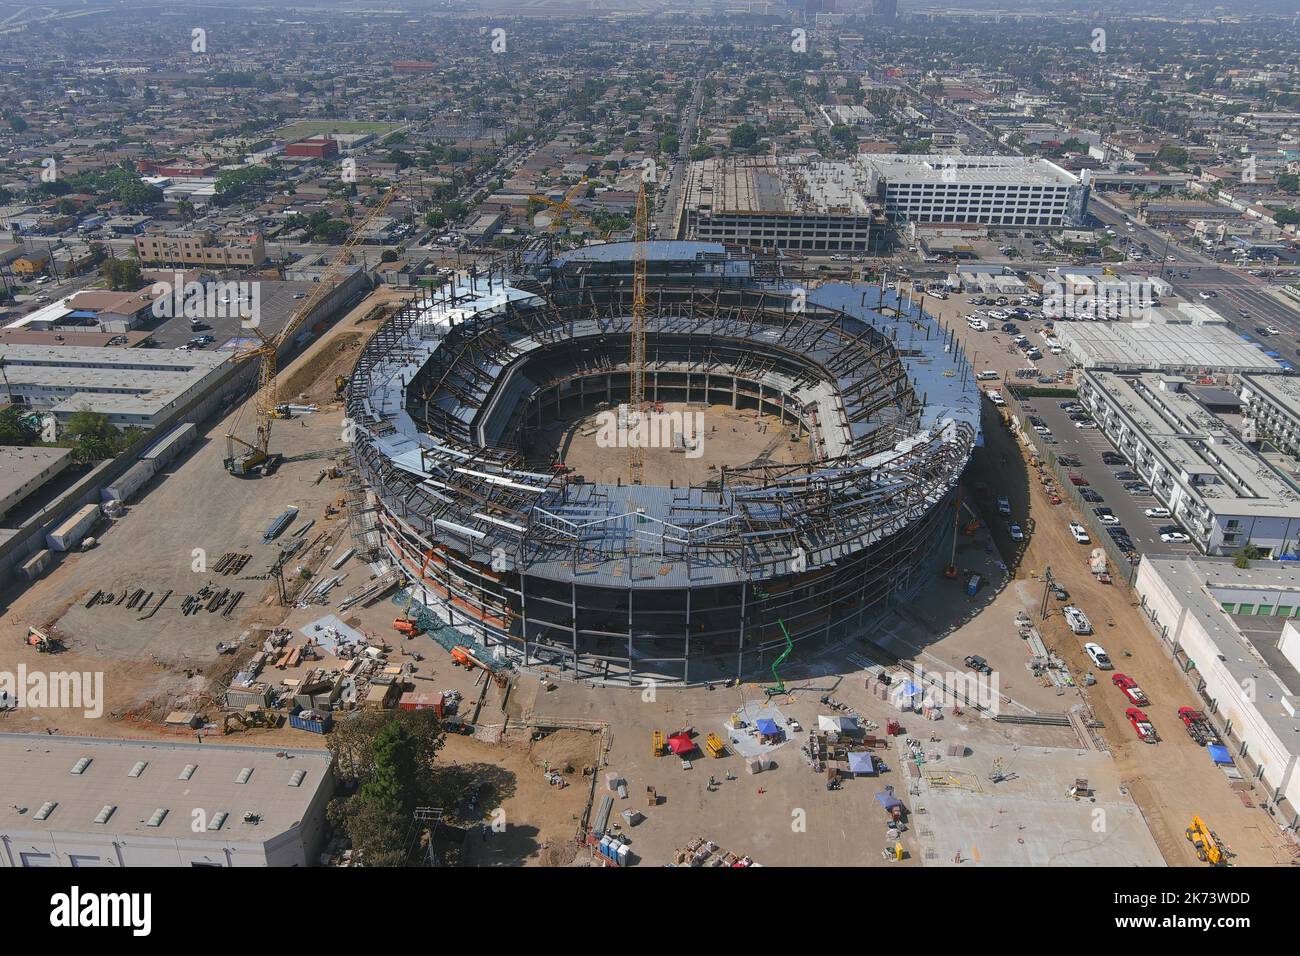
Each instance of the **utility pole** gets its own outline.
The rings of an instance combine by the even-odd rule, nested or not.
[[[1044,591],[1040,611],[1040,620],[1046,620],[1048,613],[1048,608],[1051,592],[1055,583],[1050,566],[1046,566],[1044,573]]]

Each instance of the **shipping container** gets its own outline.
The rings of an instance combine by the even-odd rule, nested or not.
[[[159,470],[174,458],[193,441],[197,434],[197,426],[193,423],[183,423],[173,428],[161,439],[139,456],[141,461],[153,461]]]
[[[333,721],[333,715],[328,713],[304,716],[304,714],[312,714],[312,712],[304,712],[300,714],[294,714],[290,716],[289,721],[292,728],[319,734],[326,734],[332,729]]]
[[[157,465],[154,461],[141,461],[137,462],[122,475],[101,491],[102,500],[106,502],[114,500],[125,502],[130,500],[156,473]]]
[[[66,551],[76,547],[96,524],[100,517],[99,507],[95,504],[89,504],[84,506],[46,535],[47,542],[53,551]]]
[[[430,693],[415,691],[409,691],[401,695],[399,702],[399,709],[406,710],[433,710],[436,716],[441,719],[444,714],[444,695],[440,692]]]
[[[32,581],[39,577],[48,567],[52,561],[52,552],[47,549],[42,549],[35,554],[21,565],[19,570],[20,574],[25,580]]]

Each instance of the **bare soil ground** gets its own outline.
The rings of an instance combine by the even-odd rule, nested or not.
[[[789,439],[795,428],[789,421],[782,426],[779,416],[759,415],[753,410],[735,410],[723,405],[700,406],[665,402],[662,420],[673,422],[687,420],[685,428],[676,429],[701,438],[703,451],[675,451],[671,446],[671,433],[661,443],[656,424],[652,447],[643,449],[645,482],[650,485],[701,484],[718,477],[718,465],[743,466],[760,460],[773,463],[806,462],[811,458],[806,436],[794,442]],[[567,466],[590,481],[612,484],[627,479],[630,452],[625,443],[610,448],[606,439],[608,428],[602,429],[602,416],[612,416],[615,423],[617,412],[613,409],[565,418],[546,431],[532,453],[542,456],[554,453]]]

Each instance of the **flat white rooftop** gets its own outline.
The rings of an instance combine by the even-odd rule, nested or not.
[[[862,154],[857,161],[887,182],[950,183],[955,172],[957,184],[1074,186],[1080,179],[1059,166],[1037,157],[994,156],[976,156],[934,153],[930,154]]]
[[[1146,310],[1153,319],[1168,318],[1172,321],[1111,322],[1095,321],[1057,321],[1057,337],[1079,365],[1089,369],[1180,371],[1200,369],[1223,372],[1281,372],[1281,366],[1257,347],[1239,336],[1225,323],[1197,321],[1194,312],[1161,309]]]

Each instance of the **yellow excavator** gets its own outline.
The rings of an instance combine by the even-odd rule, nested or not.
[[[227,434],[227,456],[224,460],[225,469],[237,478],[271,473],[280,461],[280,456],[268,452],[272,420],[281,415],[276,392],[277,356],[281,347],[294,336],[323,299],[333,290],[336,280],[350,260],[353,249],[361,241],[370,225],[385,209],[395,194],[395,187],[391,187],[352,231],[332,263],[300,306],[276,335],[267,337],[255,324],[252,330],[261,342],[234,355],[235,362],[256,358],[259,362],[258,384],[255,403],[256,417],[256,436],[252,442],[231,433]]]
[[[1193,816],[1191,825],[1185,831],[1186,838],[1193,844],[1198,859],[1216,866],[1226,864],[1226,856],[1216,836],[1199,816]]]

